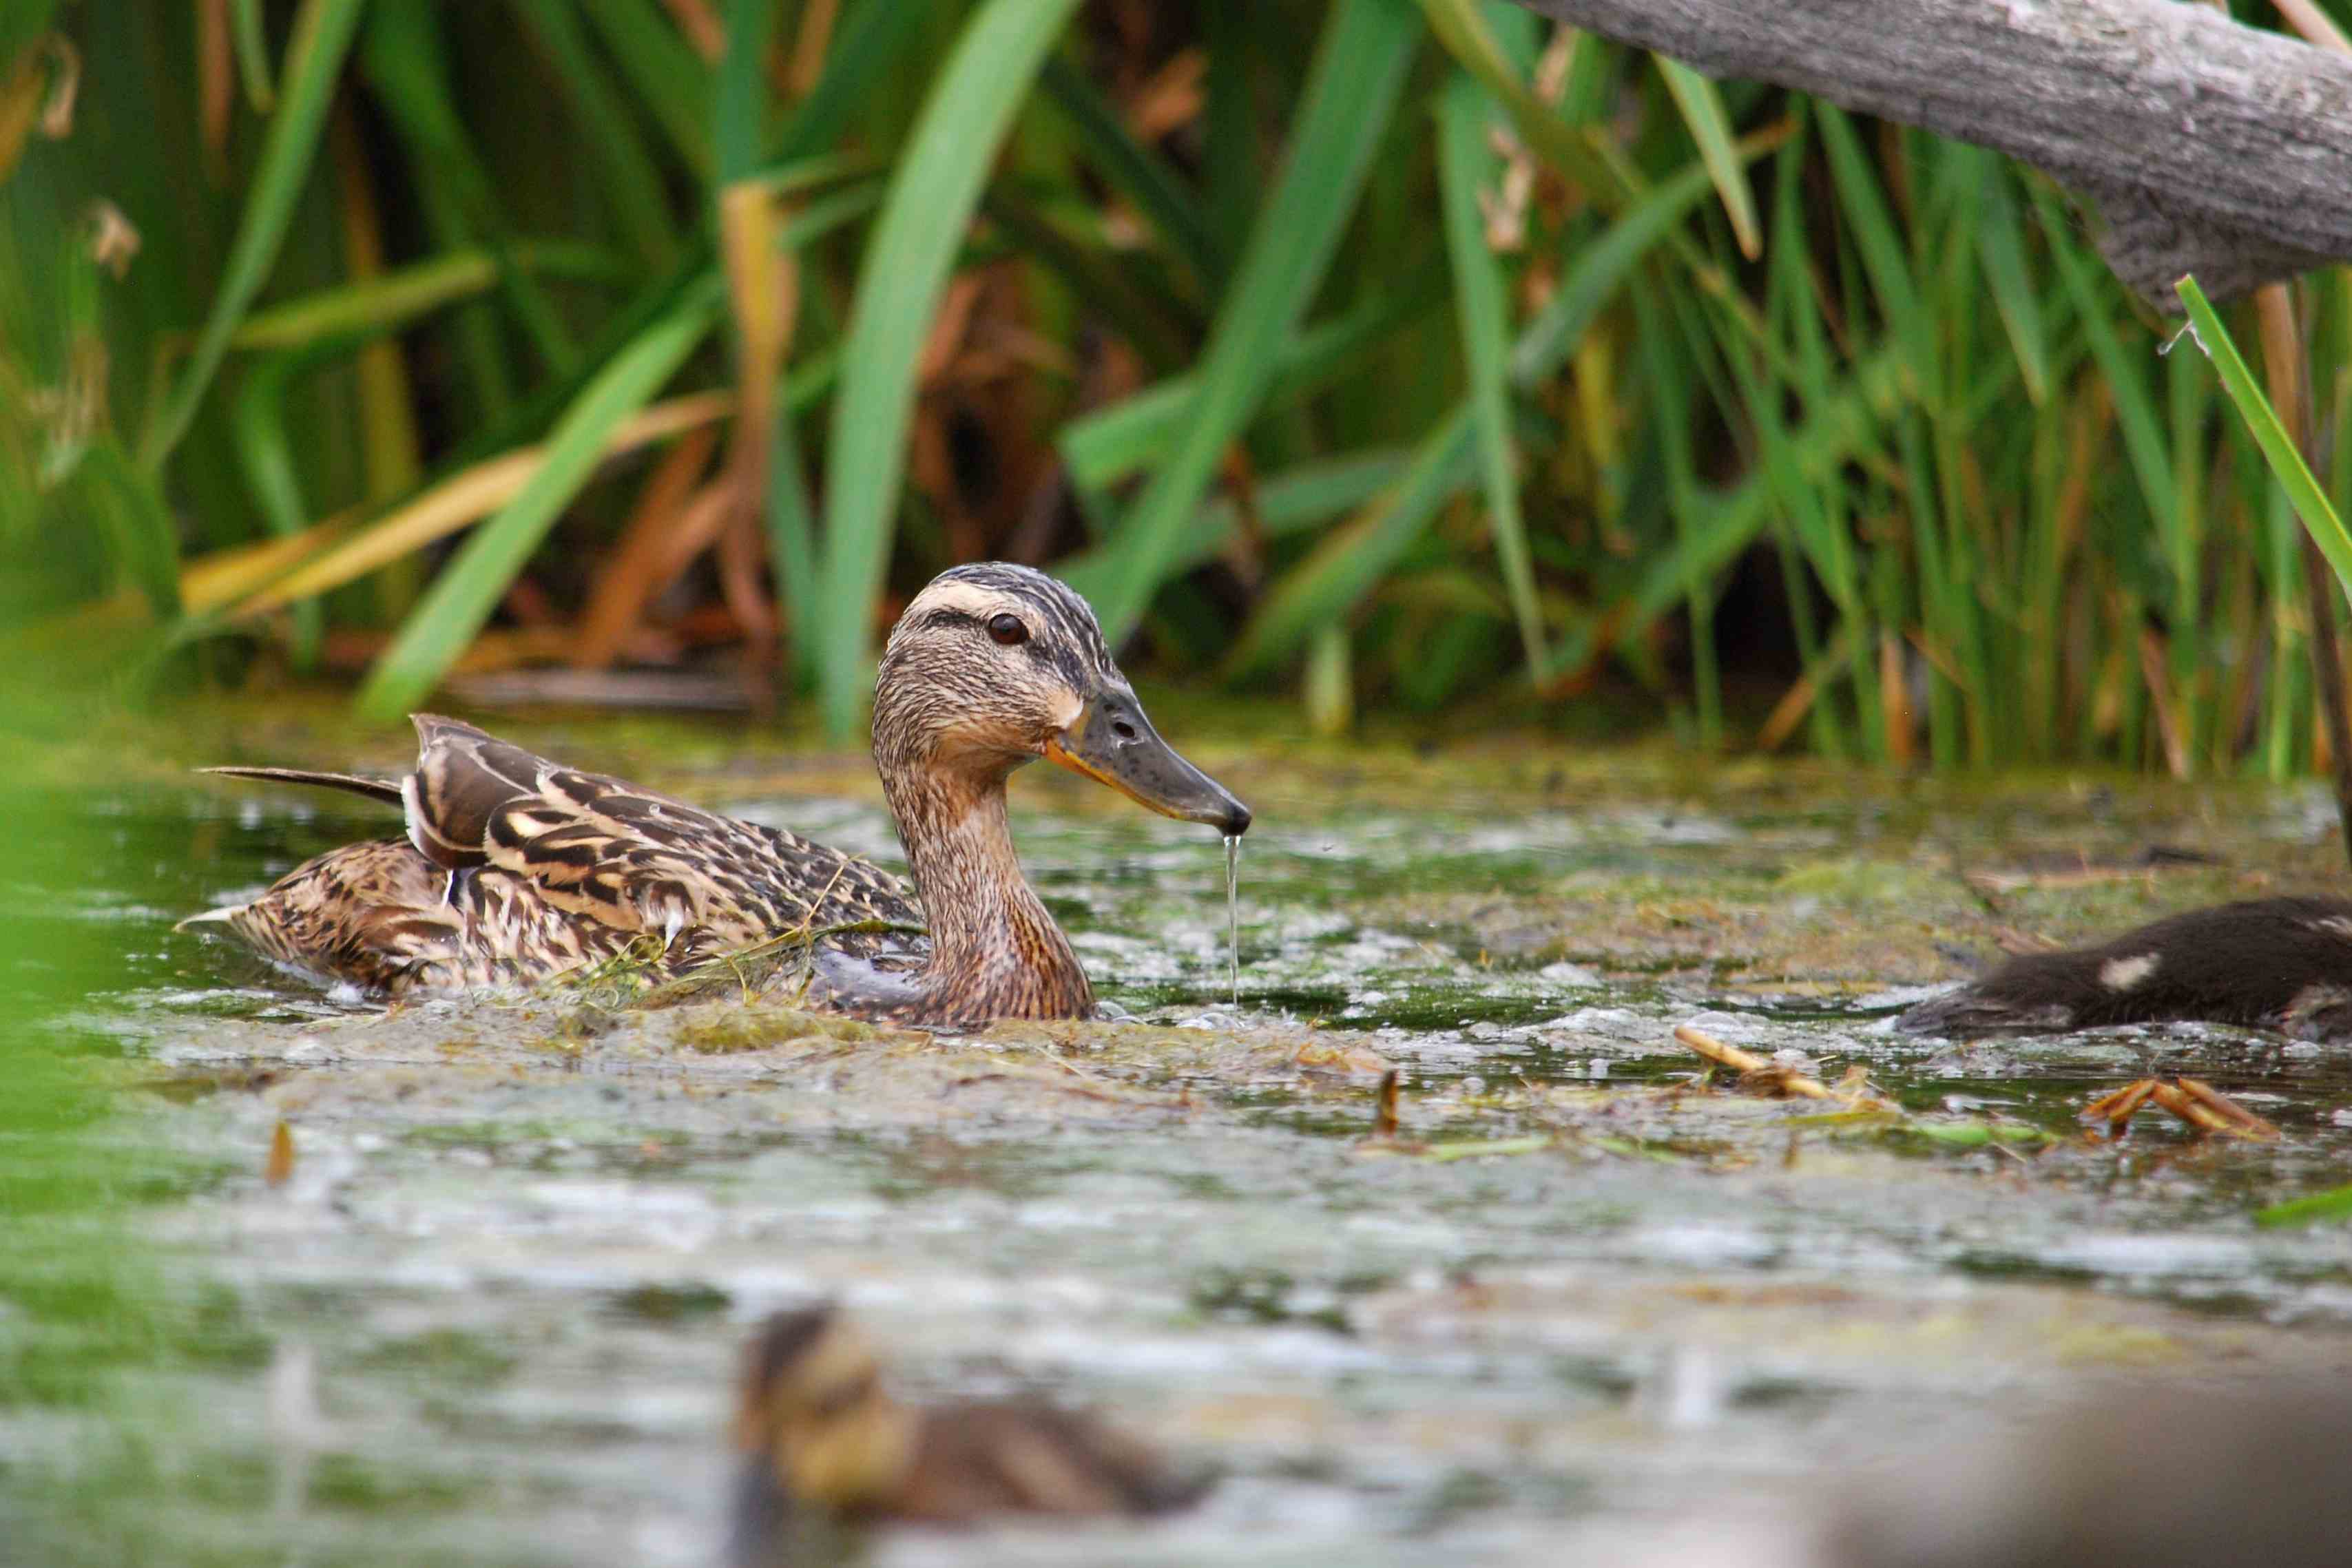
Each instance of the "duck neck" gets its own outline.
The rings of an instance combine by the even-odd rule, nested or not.
[[[964,774],[909,771],[884,777],[885,789],[923,903],[931,946],[929,958],[912,981],[925,996],[925,1009],[938,1021],[975,1021],[995,1017],[1071,1017],[1091,1011],[1094,997],[1075,952],[1023,874],[1009,827],[1003,771]]]

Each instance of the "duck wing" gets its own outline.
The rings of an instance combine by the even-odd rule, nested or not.
[[[428,714],[411,715],[418,737],[418,763],[400,787],[410,841],[431,862],[449,871],[466,870],[494,862],[488,845],[499,821],[542,797],[544,778],[559,769],[558,765],[462,721]]]
[[[403,791],[400,783],[354,775],[274,767],[237,766],[215,766],[198,769],[203,773],[244,779],[334,789],[396,806],[403,805]]]
[[[528,883],[556,910],[621,931],[658,933],[667,946],[688,936],[688,956],[747,945],[790,931],[872,919],[912,923],[918,912],[897,878],[847,854],[793,835],[726,817],[614,778],[567,768],[457,720],[418,715],[419,763],[401,789],[412,843],[431,862],[453,872],[488,865]]]
[[[530,885],[493,868],[470,873],[455,886],[450,874],[397,839],[348,844],[306,862],[254,901],[214,910],[192,918],[223,924],[278,964],[330,983],[349,983],[370,994],[394,996],[536,982],[616,955],[626,949],[629,935],[570,916],[551,907]]]

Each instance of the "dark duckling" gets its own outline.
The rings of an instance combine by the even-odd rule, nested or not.
[[[1908,1009],[1895,1022],[1903,1032],[1963,1038],[2003,1034],[2055,1033],[2110,1025],[2179,1020],[2199,1020],[2273,1030],[2294,1038],[2327,1043],[2352,1042],[2352,901],[2311,897],[2284,897],[2236,903],[2170,916],[2094,947],[2013,956],[1989,976]]]
[[[837,1540],[841,1527],[887,1523],[966,1527],[1003,1516],[1142,1517],[1190,1505],[1206,1490],[1204,1479],[1175,1474],[1150,1448],[1086,1416],[1032,1402],[978,1403],[924,1408],[903,1404],[888,1394],[873,1348],[849,1320],[828,1304],[773,1316],[754,1335],[747,1354],[733,1439],[745,1457],[735,1504],[732,1560],[737,1568],[769,1568],[821,1554],[812,1542]]]

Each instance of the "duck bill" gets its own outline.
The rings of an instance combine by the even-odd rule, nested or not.
[[[1047,742],[1043,755],[1064,768],[1109,786],[1152,810],[1170,817],[1213,826],[1230,838],[1246,831],[1252,814],[1244,804],[1170,747],[1156,732],[1131,693],[1110,692],[1091,699],[1076,722]]]

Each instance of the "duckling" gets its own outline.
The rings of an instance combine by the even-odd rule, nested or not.
[[[1830,1519],[1815,1563],[1822,1568],[2063,1568],[2090,1563],[2132,1564],[2134,1568],[2203,1568],[2233,1562],[2272,1568],[2336,1568],[2352,1557],[2352,1490],[2343,1484],[2344,1454],[2352,1443],[2352,1406],[2339,1375],[2294,1378],[2245,1375],[2097,1389],[2056,1414],[2037,1414],[1958,1439],[1947,1432],[1929,1449],[1852,1478],[1826,1505]]]
[[[1095,995],[1069,942],[1023,875],[1006,818],[1006,779],[1039,757],[1108,785],[1151,810],[1239,836],[1251,825],[1249,808],[1172,749],[1152,727],[1083,598],[1031,568],[991,562],[954,568],[935,578],[898,619],[878,666],[872,728],[875,760],[920,896],[880,868],[792,833],[731,819],[625,782],[548,760],[456,719],[416,715],[417,768],[400,781],[277,768],[218,768],[217,774],[349,790],[403,810],[407,836],[338,848],[297,868],[258,898],[193,917],[223,924],[269,958],[295,970],[383,998],[537,983],[632,954],[669,973],[759,944],[796,937],[812,946],[809,1006],[886,1021],[943,1024],[1090,1015]]]
[[[2294,1038],[2327,1043],[2352,1042],[2352,901],[2281,896],[2175,915],[2094,947],[2012,957],[1989,976],[1914,1006],[1896,1019],[1903,1032],[1965,1038],[1995,1034],[2055,1033],[2107,1025],[2170,1020],[2201,1020],[2274,1030]]]
[[[1078,1517],[1149,1516],[1187,1506],[1206,1489],[1202,1479],[1178,1477],[1147,1447],[1084,1416],[1034,1403],[996,1403],[920,1408],[900,1403],[887,1393],[873,1348],[850,1321],[830,1304],[777,1314],[761,1326],[748,1345],[733,1438],[745,1456],[734,1507],[732,1562],[740,1568],[775,1564],[809,1554],[807,1542],[835,1526],[891,1522],[963,1526],[1003,1515]]]

